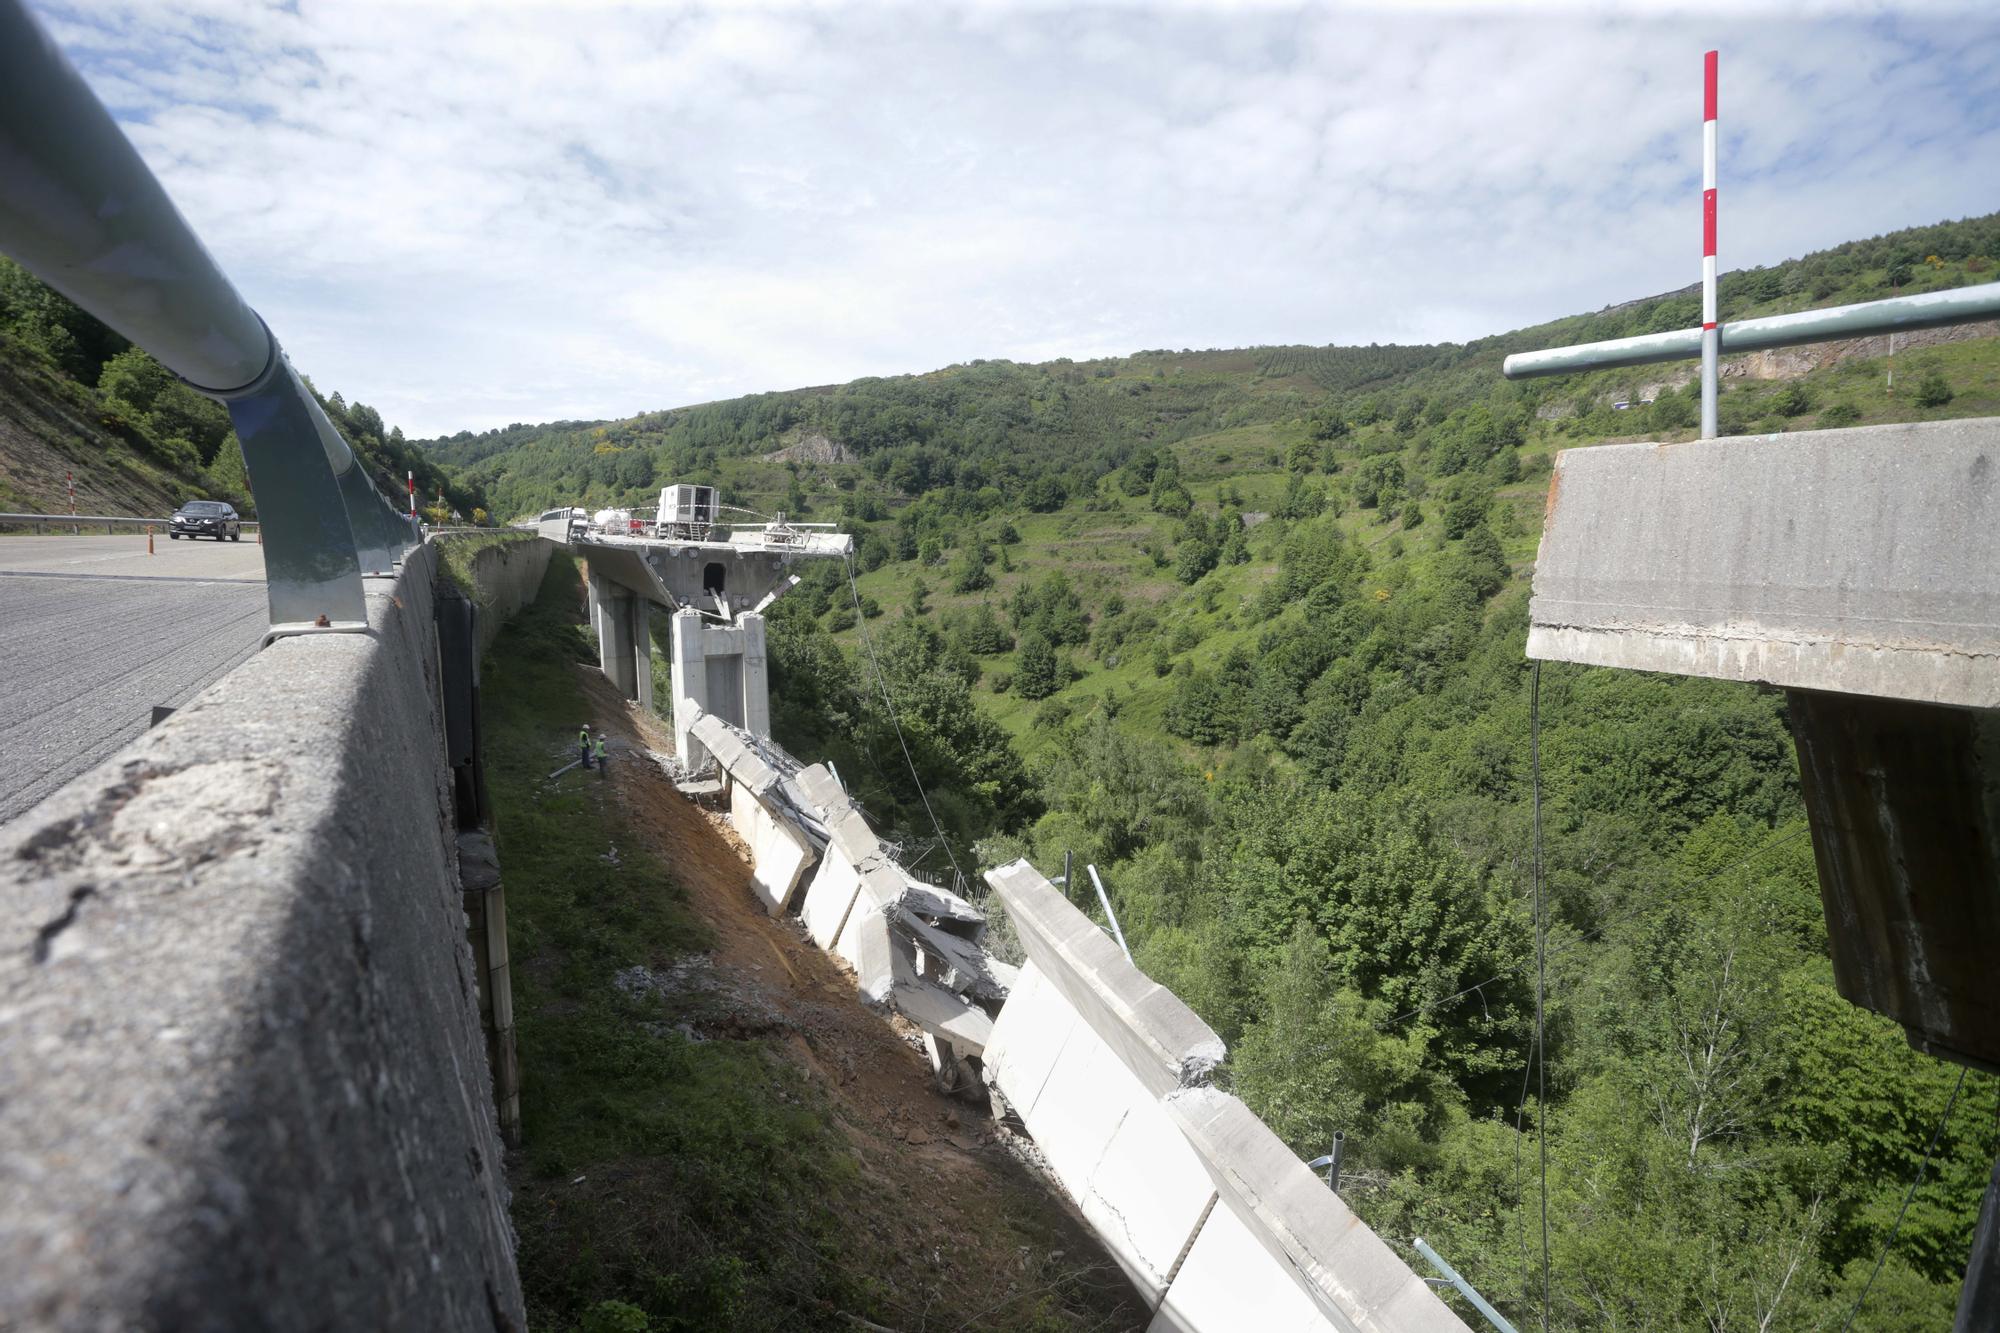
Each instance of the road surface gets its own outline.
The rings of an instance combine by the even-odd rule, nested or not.
[[[145,536],[0,537],[0,823],[5,823],[112,755],[147,729],[154,705],[179,706],[256,651],[268,626],[262,548],[249,538],[239,543],[155,540],[156,555],[147,555]]]

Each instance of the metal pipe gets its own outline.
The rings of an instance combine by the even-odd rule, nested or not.
[[[1710,440],[1718,436],[1719,359],[1720,345],[1717,306],[1717,143],[1718,51],[1708,51],[1704,57],[1703,196],[1703,232],[1701,373],[1700,436]]]
[[[1329,1155],[1314,1159],[1308,1163],[1309,1169],[1317,1170],[1324,1169],[1328,1170],[1328,1186],[1334,1193],[1338,1193],[1344,1149],[1344,1131],[1335,1131]]]
[[[2000,282],[1723,324],[1718,328],[1720,353],[1741,353],[1809,343],[1874,336],[2000,318]],[[1502,367],[1506,378],[1520,379],[1691,359],[1701,354],[1702,329],[1696,328],[1508,355]]]
[[[0,181],[0,247],[81,307],[143,348],[196,389],[227,405],[261,515],[274,529],[264,545],[273,633],[367,628],[361,574],[388,573],[418,533],[382,496],[282,353],[276,339],[230,284],[90,88],[18,0],[0,0]]]
[[[1115,938],[1128,960],[1132,957],[1096,868],[1093,863],[1087,869]]]
[[[220,270],[96,96],[19,0],[0,0],[0,180],[0,245],[32,273],[150,353],[196,388],[217,393],[244,389],[263,375],[275,349],[263,325]]]
[[[1415,1249],[1428,1261],[1501,1333],[1517,1333],[1515,1327],[1487,1302],[1476,1289],[1434,1251],[1420,1236],[1414,1240]]]

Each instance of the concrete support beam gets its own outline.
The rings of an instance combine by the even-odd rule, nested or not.
[[[1200,1087],[1175,1092],[1165,1099],[1166,1112],[1203,1164],[1226,1207],[1266,1251],[1279,1270],[1293,1275],[1298,1289],[1335,1329],[1446,1332],[1465,1328],[1428,1286],[1238,1098],[1214,1088]],[[1226,1326],[1268,1327],[1232,1321]]]
[[[626,699],[634,698],[637,692],[634,668],[635,646],[632,639],[634,594],[615,588],[606,591],[602,601],[600,647],[600,665],[605,675]]]
[[[743,703],[742,727],[759,737],[771,735],[765,621],[761,614],[745,614],[737,622],[742,634],[741,688]]]
[[[693,772],[707,763],[708,751],[691,735],[694,724],[709,707],[708,676],[702,637],[703,623],[699,613],[684,609],[672,615],[670,633],[673,700],[672,714],[677,760],[685,771]]]
[[[1722,439],[1671,445],[1637,444],[1567,450],[1556,461],[1534,584],[1528,652],[1530,657],[1776,684],[1796,688],[1982,708],[2000,708],[2000,419],[1976,419]]]
[[[1846,999],[1903,1023],[1913,1046],[1988,1070],[2000,1070],[2000,989],[1993,984],[1993,960],[2000,957],[2000,712],[1792,690],[1788,711],[1799,759],[1837,985]]]

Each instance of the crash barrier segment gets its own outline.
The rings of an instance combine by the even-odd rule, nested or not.
[[[773,743],[706,713],[688,728],[725,780],[732,825],[752,850],[754,891],[773,916],[795,911],[815,943],[849,963],[864,995],[919,1026],[941,1086],[965,1087],[978,1078],[1025,1124],[1048,1168],[1153,1310],[1155,1333],[1207,1333],[1246,1328],[1353,1333],[1440,1333],[1465,1327],[1416,1275],[1237,1099],[1205,1085],[1226,1054],[1222,1040],[1171,993],[1136,970],[1119,948],[1023,861],[987,873],[1029,959],[1019,970],[990,958],[981,947],[983,915],[966,902],[909,876],[826,765],[802,766]]]
[[[278,639],[122,752],[0,833],[0,893],[13,906],[0,931],[0,1326],[66,1329],[203,1327],[490,1328],[524,1322],[472,955],[467,943],[443,743],[430,550],[414,552],[398,577],[369,585],[369,634]]]
[[[69,299],[152,355],[194,389],[223,403],[230,413],[262,519],[272,529],[263,539],[272,630],[277,635],[329,630],[366,632],[363,574],[387,574],[419,538],[417,526],[392,508],[291,366],[272,333],[229,282],[95,95],[19,0],[0,0],[0,160],[6,161],[7,189],[0,192],[0,248]]]

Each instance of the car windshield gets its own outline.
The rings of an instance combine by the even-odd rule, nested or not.
[[[212,516],[225,514],[231,511],[229,506],[215,502],[189,502],[183,506],[182,512],[192,515]]]

